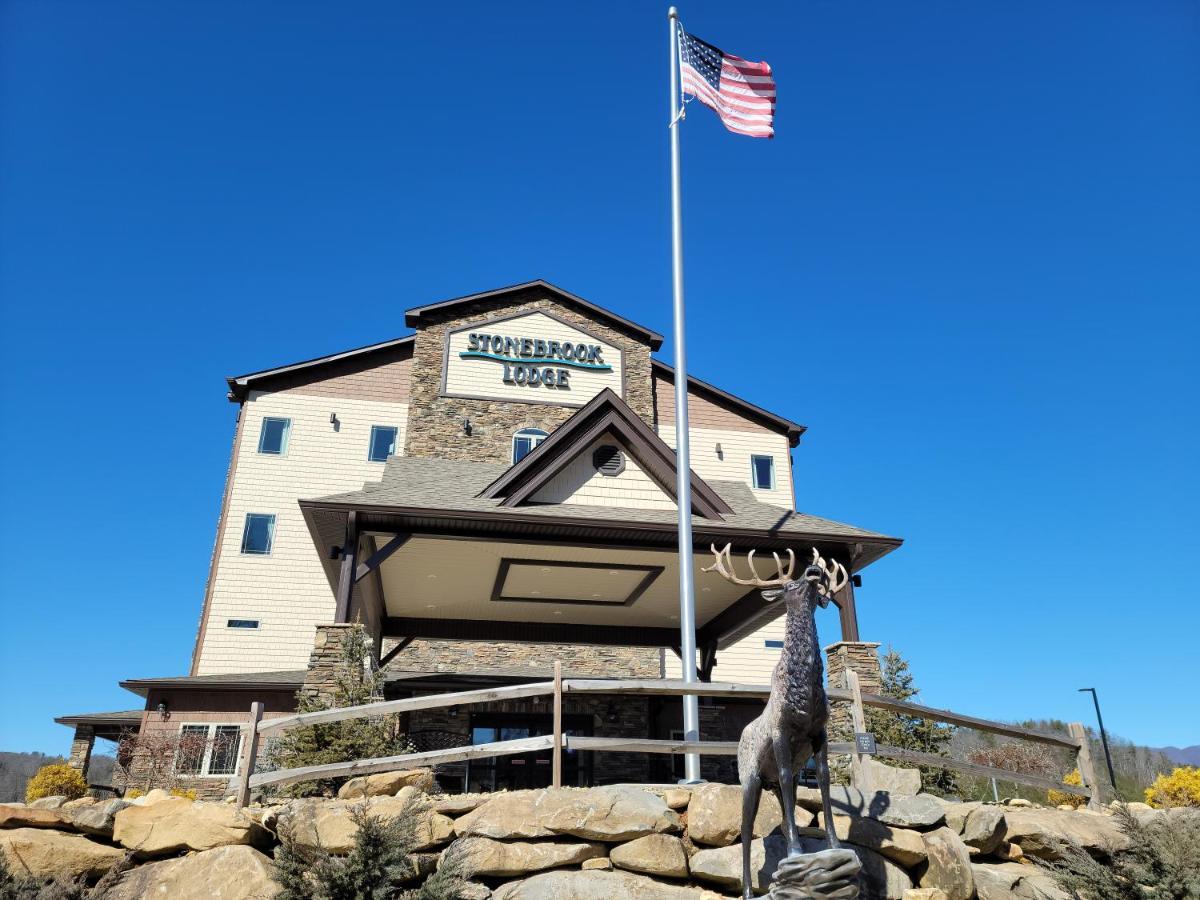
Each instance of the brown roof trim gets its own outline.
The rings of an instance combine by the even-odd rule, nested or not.
[[[791,446],[795,447],[798,443],[800,436],[807,430],[806,426],[777,415],[747,401],[718,388],[693,376],[688,375],[688,390],[707,395],[721,402],[734,407],[739,411],[775,430],[786,432]],[[652,370],[656,369],[674,382],[675,371],[673,367],[659,359],[651,359]]]
[[[357,357],[385,351],[415,341],[415,334],[390,340],[287,365],[237,376],[232,376],[226,379],[229,389],[229,399],[234,402],[244,402],[250,391],[256,389],[263,382],[278,376],[298,373],[311,369],[316,369]]]
[[[675,500],[676,494],[675,452],[611,389],[605,388],[582,408],[563,423],[532,452],[509,469],[479,495],[484,498],[505,498],[502,507],[515,507],[527,500],[591,443],[605,433],[615,432],[654,481]],[[694,512],[704,518],[717,519],[733,511],[717,493],[693,471],[691,477]]]
[[[118,727],[132,723],[140,722],[144,711],[143,709],[122,711],[97,713],[88,713],[55,717],[54,721],[58,724],[72,726],[81,724]]]
[[[143,697],[151,688],[168,688],[174,690],[201,690],[208,691],[231,690],[286,690],[303,685],[304,671],[280,673],[247,673],[243,675],[209,676],[187,676],[123,680],[119,682],[119,686]],[[274,676],[268,678],[262,676]]]
[[[415,328],[426,324],[421,317],[450,310],[459,305],[485,300],[532,289],[543,289],[556,294],[559,298],[584,309],[622,331],[630,332],[647,342],[652,350],[659,350],[663,341],[662,335],[541,279],[442,301],[409,309],[405,314],[405,324]]]

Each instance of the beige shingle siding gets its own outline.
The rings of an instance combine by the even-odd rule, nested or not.
[[[296,386],[282,389],[276,393],[317,397],[341,398],[389,403],[408,403],[412,367],[411,346],[397,348],[395,354],[404,354],[404,358],[396,359],[357,371],[326,377]]]
[[[690,460],[693,471],[707,481],[737,481],[748,485],[757,501],[790,510],[795,508],[791,478],[790,449],[786,436],[765,431],[743,431],[702,427],[690,423]],[[752,455],[766,455],[774,458],[775,477],[774,488],[767,490],[754,489],[751,476],[751,459]],[[657,431],[662,440],[674,449],[675,443],[675,428],[673,422],[667,425],[659,425]],[[716,449],[718,443],[722,449],[719,455]]]
[[[297,499],[356,489],[380,479],[385,465],[367,461],[369,438],[372,425],[396,426],[398,452],[403,447],[408,407],[404,403],[300,393],[295,389],[274,393],[252,393],[244,408],[245,432],[240,447],[203,646],[196,674],[304,668],[312,648],[314,624],[331,619],[335,600],[297,503]],[[246,513],[272,513],[277,516],[273,547],[270,556],[243,555],[240,551]],[[290,418],[291,428],[285,457],[257,453],[262,419],[267,416]],[[228,619],[259,619],[259,629],[230,629]],[[330,421],[330,414],[337,414],[338,429]]]
[[[593,467],[593,453],[598,447],[614,443],[602,438],[591,445],[530,499],[535,503],[551,503],[628,508],[653,508],[676,509],[676,504],[670,496],[638,466],[637,462],[625,451],[625,468],[619,475],[611,476],[601,474]]]
[[[770,640],[783,640],[785,619],[781,616],[763,626],[732,646],[718,652],[712,680],[756,684],[764,684],[770,681],[772,672],[780,657],[781,649],[767,647],[765,641]],[[682,678],[682,670],[679,658],[672,653],[668,653],[665,658],[666,678]]]

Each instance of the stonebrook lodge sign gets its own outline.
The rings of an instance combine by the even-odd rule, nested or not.
[[[620,349],[548,313],[536,312],[469,324],[449,333],[443,393],[452,396],[479,398],[528,400],[534,397],[568,405],[581,405],[605,387],[621,392],[623,359]]]

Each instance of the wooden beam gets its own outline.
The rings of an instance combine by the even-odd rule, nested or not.
[[[1091,757],[1090,746],[1084,726],[1080,723],[1071,723],[1068,727],[1071,735],[1079,741],[1077,753],[1077,766],[1083,783],[1090,792],[1088,808],[1099,811],[1101,808],[1102,801],[1099,783]]]
[[[617,737],[613,738],[566,735],[567,750],[584,750],[605,752],[658,753],[695,753],[703,755],[720,755],[733,756],[737,754],[738,741],[706,741],[660,740]]]
[[[360,581],[369,574],[379,569],[382,563],[408,542],[412,537],[411,533],[400,533],[393,536],[383,547],[375,549],[363,564],[358,565],[355,571],[355,582]]]
[[[770,686],[724,682],[690,683],[675,679],[567,679],[564,683],[564,691],[569,694],[576,693],[616,694],[625,695],[660,695],[673,696],[688,695],[718,697],[744,697],[750,699],[766,699],[770,693]]]
[[[860,642],[855,599],[854,588],[852,580],[848,580],[846,585],[835,600],[839,610],[841,633],[841,640],[845,642]],[[841,562],[849,567],[848,561]]]
[[[699,680],[706,683],[711,681],[712,673],[717,661],[717,645],[713,643],[702,645],[700,655],[700,666],[698,672]]]
[[[1089,797],[1088,789],[1065,784],[1043,776],[1031,775],[940,756],[933,754],[881,745],[877,747],[877,756],[938,768],[952,769],[981,777],[1022,784],[1046,790],[1052,789],[1079,796]],[[844,753],[853,752],[853,746],[846,744],[830,744],[830,753]]]
[[[248,725],[243,731],[242,755],[238,777],[238,788],[236,798],[237,809],[241,809],[248,805],[250,798],[250,779],[253,773],[257,756],[259,740],[258,725],[262,720],[264,709],[264,703],[260,701],[254,701],[251,705]]]
[[[381,659],[379,665],[381,669],[385,666],[401,652],[413,642],[414,638],[410,637],[406,637],[399,640],[397,644]]]
[[[384,635],[389,637],[402,636],[436,639],[488,641],[511,641],[620,646],[635,646],[658,647],[669,646],[678,639],[678,630],[671,628],[633,626],[595,625],[476,620],[388,617],[384,621]]]
[[[407,769],[475,759],[540,751],[551,747],[551,736],[542,736],[380,758],[311,766],[256,774],[251,780],[251,786],[282,785],[330,777],[361,775],[400,769]]]
[[[258,725],[259,734],[266,734],[301,726],[377,716],[410,712],[416,710],[444,708],[462,705],[548,695],[553,692],[553,683],[549,681],[449,693],[437,694],[302,713],[265,720]]]
[[[341,550],[341,565],[336,596],[335,625],[349,622],[351,599],[355,583],[353,576],[356,566],[359,538],[357,518],[357,511],[352,510],[347,515],[345,540]]]
[[[553,696],[553,721],[552,766],[552,787],[559,789],[562,785],[563,720],[562,711],[563,686],[562,671],[562,664],[560,660],[555,660],[554,667]]]
[[[846,668],[843,673],[846,689],[851,695],[851,714],[853,727],[856,735],[867,731],[858,674],[851,668]],[[858,751],[856,745],[855,752],[852,756],[852,770],[851,775],[852,783],[865,793],[872,791],[871,779],[865,764],[866,756]]]
[[[724,645],[729,636],[748,628],[752,630],[759,621],[777,613],[779,608],[761,597],[761,589],[755,588],[744,595],[697,630],[697,644],[702,645],[710,643]]]

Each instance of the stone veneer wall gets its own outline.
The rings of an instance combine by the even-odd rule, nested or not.
[[[662,666],[661,649],[646,647],[597,646],[536,643],[525,644],[469,641],[438,641],[416,640],[389,662],[387,669],[393,671],[473,673],[513,669],[526,669],[548,676],[556,660],[563,662],[564,676],[616,676],[638,678],[661,678]]]
[[[837,642],[825,648],[827,659],[827,687],[840,688],[844,687],[843,674],[848,668],[854,670],[858,676],[861,693],[880,693],[882,686],[882,673],[877,651],[879,642]],[[831,740],[853,740],[853,729],[849,703],[836,701],[830,703],[831,714],[828,727]]]
[[[68,765],[77,770],[86,777],[87,771],[92,753],[95,737],[95,728],[90,725],[81,724],[76,725],[69,758]]]
[[[328,624],[317,625],[313,648],[303,684],[298,694],[298,700],[302,703],[313,700],[331,701],[334,689],[343,667],[343,643],[352,628],[357,627],[351,624]]]
[[[570,305],[552,298],[543,289],[531,289],[527,292],[499,299],[483,300],[454,310],[454,317],[422,326],[416,333],[410,388],[409,424],[405,438],[405,455],[492,462],[510,464],[512,433],[527,426],[552,431],[578,410],[574,407],[490,400],[472,400],[440,396],[447,332],[495,313],[511,314],[543,310],[590,332],[624,352],[624,401],[650,425],[654,426],[654,404],[649,345],[574,310]],[[463,421],[468,418],[472,421],[472,435],[464,434]]]

